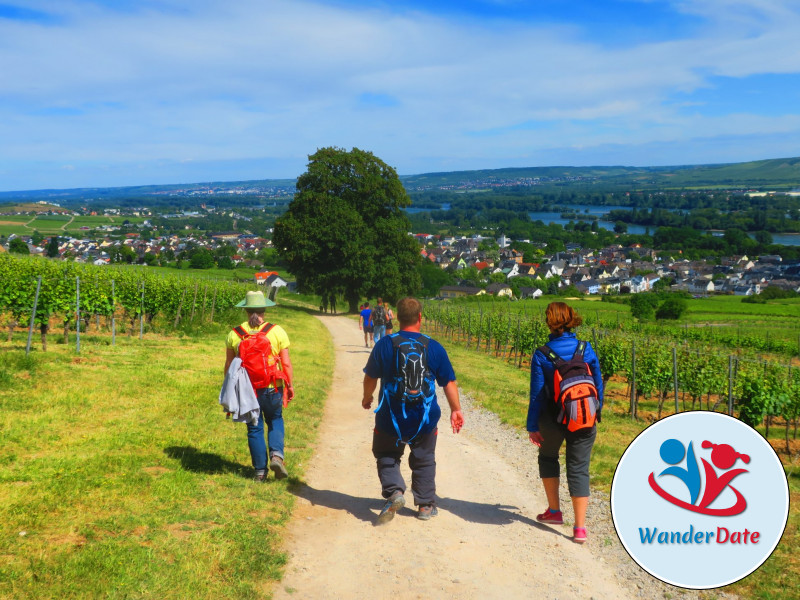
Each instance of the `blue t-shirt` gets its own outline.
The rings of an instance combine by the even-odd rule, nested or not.
[[[361,311],[360,315],[363,320],[363,326],[366,327],[369,325],[369,322],[371,314],[371,310],[370,308],[366,308]]]
[[[423,335],[419,332],[401,331],[382,338],[375,344],[363,372],[371,378],[382,380],[378,397],[379,409],[375,418],[375,428],[382,432],[396,435],[390,412],[390,406],[397,422],[403,439],[408,439],[416,434],[424,416],[424,408],[421,403],[406,405],[406,418],[403,418],[402,407],[388,400],[381,402],[385,382],[390,381],[395,375],[395,352],[391,337],[398,335],[411,339],[417,339]],[[457,378],[445,349],[436,341],[432,339],[428,343],[426,355],[429,369],[439,386],[443,387]],[[430,408],[428,423],[420,430],[420,434],[429,433],[436,429],[441,415],[441,409],[435,397]]]

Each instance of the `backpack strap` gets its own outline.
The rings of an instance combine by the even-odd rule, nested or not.
[[[246,331],[243,327],[239,326],[234,327],[233,330],[241,339],[252,336],[262,332],[267,333],[276,325],[266,322],[260,326],[255,333],[251,334]]]
[[[559,364],[566,362],[558,356],[549,346],[543,345],[536,349],[540,352],[550,360],[557,368]]]
[[[585,350],[587,345],[585,341],[579,341],[575,351],[573,355],[573,358],[579,357],[583,357]]]

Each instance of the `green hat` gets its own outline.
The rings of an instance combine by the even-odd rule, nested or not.
[[[274,301],[267,299],[261,291],[248,291],[244,300],[237,304],[236,307],[248,309],[264,308],[277,305]]]

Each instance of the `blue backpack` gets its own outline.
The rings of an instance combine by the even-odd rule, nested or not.
[[[375,412],[379,411],[384,402],[388,402],[392,422],[398,437],[398,442],[409,443],[415,438],[429,421],[430,408],[435,398],[435,379],[428,367],[427,358],[427,348],[431,338],[422,334],[418,339],[411,339],[396,333],[388,336],[392,342],[394,350],[394,377],[384,384],[383,393],[378,407]],[[406,404],[421,404],[423,408],[423,416],[416,434],[407,440],[403,440],[397,419],[392,409],[392,404],[401,406],[403,418],[407,419]]]

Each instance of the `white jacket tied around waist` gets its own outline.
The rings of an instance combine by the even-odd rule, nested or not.
[[[260,415],[260,407],[249,377],[246,370],[242,365],[242,360],[236,356],[228,368],[219,396],[219,403],[226,413],[231,413],[234,422],[242,422],[256,425]]]

